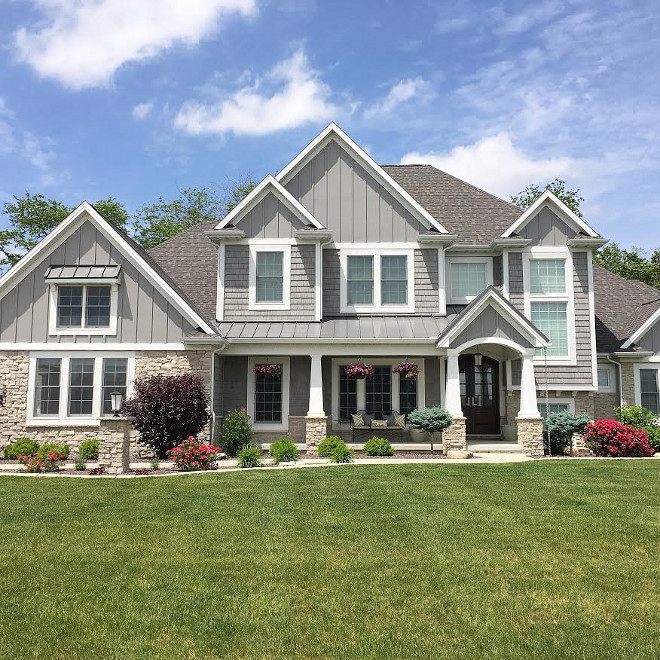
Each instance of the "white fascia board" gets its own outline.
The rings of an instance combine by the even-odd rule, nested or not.
[[[420,220],[443,234],[448,234],[447,230],[425,209],[374,161],[367,153],[333,122],[332,122],[315,138],[288,164],[277,174],[276,179],[285,186],[305,164],[332,139],[336,139],[371,175],[392,194]]]
[[[218,230],[224,229],[228,224],[236,224],[270,192],[271,192],[292,211],[307,224],[311,224],[318,229],[327,229],[270,174],[261,181],[259,185],[236,206],[215,228]]]
[[[546,205],[553,205],[559,212],[560,217],[569,223],[575,226],[592,238],[600,238],[600,235],[594,230],[570,209],[555,195],[551,191],[547,190],[500,236],[503,238],[509,237],[520,229]]]
[[[655,324],[660,318],[660,309],[658,309],[622,344],[621,349],[626,349],[641,339]]]

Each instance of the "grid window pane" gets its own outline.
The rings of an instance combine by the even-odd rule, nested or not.
[[[386,305],[407,304],[407,257],[404,255],[390,255],[381,257],[381,304]]]
[[[553,302],[551,303],[531,303],[531,317],[532,323],[546,335],[551,342],[551,346],[547,347],[547,356],[568,356],[567,302]]]
[[[341,422],[350,421],[350,415],[357,412],[357,380],[346,378],[345,371],[346,365],[339,367],[339,417]]]
[[[272,376],[267,374],[257,373],[255,376],[255,422],[274,422],[278,423],[282,421],[282,380],[281,376]]]
[[[283,303],[283,266],[284,252],[257,252],[256,257],[256,302],[270,302]]]
[[[486,289],[486,263],[452,263],[450,268],[451,288],[451,292],[452,298],[458,299],[469,298],[473,298],[477,296]]]
[[[561,259],[535,259],[530,261],[530,290],[531,294],[566,294],[565,268],[565,261]]]
[[[610,388],[610,373],[609,369],[598,369],[597,373],[598,375],[598,386],[602,388]]]
[[[110,310],[111,286],[88,286],[86,289],[86,310],[85,319],[86,327],[94,328],[101,327],[109,327],[110,323]]]
[[[70,362],[69,385],[69,416],[84,415],[88,416],[92,414],[93,399],[94,387],[94,358],[72,358]]]
[[[37,358],[36,363],[34,410],[35,416],[58,415],[59,411],[61,364],[60,358]]]
[[[118,392],[123,395],[123,400],[126,400],[127,376],[127,364],[128,362],[126,358],[105,358],[103,362],[102,399],[102,414],[107,415],[112,414],[112,410],[111,393]]]
[[[366,411],[377,415],[390,414],[392,409],[391,404],[391,389],[392,375],[390,366],[373,366],[374,374],[366,378]]]
[[[347,256],[347,303],[350,305],[372,305],[374,284],[373,277],[373,256]]]
[[[641,405],[648,410],[656,414],[660,414],[660,396],[658,388],[658,380],[657,375],[658,373],[656,369],[640,369],[640,383]]]
[[[539,403],[539,411],[541,415],[544,419],[550,414],[561,412],[568,412],[569,408],[568,404],[551,404],[550,403],[548,407],[545,403]]]
[[[402,374],[399,374],[400,380],[399,386],[400,388],[400,401],[399,412],[402,414],[408,414],[417,408],[417,378],[410,379],[404,378]]]
[[[79,328],[82,324],[82,310],[83,290],[83,286],[58,286],[57,321],[57,327],[64,327]]]

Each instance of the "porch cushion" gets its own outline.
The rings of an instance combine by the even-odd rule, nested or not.
[[[386,422],[387,427],[391,427],[395,426],[395,417],[393,413],[389,413],[391,414],[387,414],[383,415],[383,418]]]
[[[362,415],[363,414],[356,413],[358,414],[351,414],[354,426],[359,427],[365,426],[365,421]]]
[[[371,422],[375,417],[373,413],[364,413],[362,414],[364,421],[364,425],[367,426],[371,426]]]
[[[371,428],[387,428],[389,425],[388,421],[385,419],[380,420],[374,419],[371,422]]]
[[[405,428],[405,422],[406,418],[405,414],[400,414],[396,413],[392,416],[394,417],[394,421],[393,426],[395,426],[401,428]]]

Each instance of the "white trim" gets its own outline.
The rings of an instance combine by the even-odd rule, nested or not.
[[[351,154],[356,161],[365,169],[389,192],[411,211],[416,218],[431,227],[444,234],[448,233],[446,229],[389,175],[357,144],[333,122],[331,123],[315,138],[288,164],[277,174],[276,180],[285,186],[312,158],[332,140],[334,140]]]
[[[226,275],[225,270],[226,256],[225,243],[222,242],[217,245],[217,273],[216,296],[216,320],[222,321],[224,317],[225,280]]]
[[[659,392],[660,390],[660,365],[656,366],[652,363],[657,360],[649,360],[648,362],[636,363],[633,365],[634,371],[634,386],[635,406],[642,406],[641,397],[641,383],[640,370],[643,369],[656,370],[656,382]]]
[[[505,299],[510,300],[510,284],[509,261],[509,250],[506,249],[502,251],[502,268],[503,272],[502,279],[502,294]]]
[[[290,362],[289,357],[279,356],[276,363],[282,363],[282,400],[281,423],[264,423],[255,421],[255,375],[253,370],[256,364],[262,364],[267,362],[267,357],[249,356],[247,362],[248,362],[247,383],[247,414],[251,420],[255,432],[266,431],[287,431],[289,427],[289,412],[290,408],[289,404],[290,392]]]
[[[251,210],[270,192],[272,193],[306,224],[310,224],[319,229],[327,229],[322,224],[271,175],[268,175],[222,220],[213,229],[222,230],[229,224],[235,225]]]
[[[101,354],[93,351],[75,351],[55,350],[52,346],[46,351],[31,351],[29,357],[28,384],[26,419],[26,426],[53,427],[83,426],[85,427],[98,426],[101,418],[109,416],[101,414],[102,398],[102,363],[104,359],[113,358],[127,358],[127,385],[126,398],[131,397],[135,375],[135,353],[124,351],[107,351]],[[93,403],[92,416],[68,416],[68,405],[70,363],[71,358],[94,358]],[[36,362],[38,358],[61,359],[60,382],[60,392],[59,411],[57,416],[38,416],[34,414],[35,400]]]
[[[50,278],[46,277],[44,279],[47,284],[51,285],[79,285],[83,286],[88,285],[115,285],[119,283],[119,277],[107,278]]]
[[[593,238],[600,238],[600,235],[571,210],[557,197],[551,191],[546,190],[513,224],[509,226],[501,236],[505,238],[519,232],[519,230],[545,206],[554,206],[560,218],[569,224]]]
[[[181,351],[186,350],[186,346],[183,342],[163,343],[68,343],[47,342],[45,343],[27,342],[20,342],[12,343],[3,341],[0,345],[0,350],[5,351],[62,351],[67,352],[90,351],[98,352],[137,351]]]
[[[447,348],[447,356],[458,356],[465,351],[473,347],[483,345],[497,345],[506,347],[515,351],[521,356],[534,356],[535,349],[526,348],[514,341],[507,338],[485,336],[470,340],[454,348]]]
[[[87,290],[88,282],[84,282],[78,281],[75,285],[83,287],[82,304],[81,327],[58,327],[57,322],[58,300],[58,287],[61,283],[65,286],[72,286],[59,281],[57,282],[50,282],[49,291],[49,310],[48,315],[49,321],[48,334],[52,336],[116,336],[117,332],[118,318],[118,285],[105,283],[106,286],[110,286],[110,315],[108,327],[103,327],[85,328],[85,324],[87,301]],[[96,286],[94,283],[89,285]]]
[[[276,242],[265,240],[249,243],[249,278],[248,309],[254,311],[275,311],[290,310],[291,282],[291,245],[287,243]],[[282,253],[283,257],[282,259],[283,297],[281,302],[258,302],[256,299],[256,266],[257,254],[266,252],[277,253]]]
[[[409,314],[415,312],[414,263],[415,254],[413,248],[395,249],[389,247],[376,247],[372,244],[368,249],[360,245],[340,248],[339,252],[340,266],[340,313],[371,314]],[[364,256],[373,257],[373,305],[349,305],[347,301],[347,256]],[[385,305],[381,304],[381,260],[382,256],[405,256],[407,272],[407,300],[406,304],[396,305],[391,304]]]
[[[439,309],[438,311],[440,316],[446,316],[447,312],[446,278],[445,268],[446,270],[445,257],[445,246],[438,247],[438,285]]]
[[[491,257],[461,256],[455,256],[451,255],[446,260],[446,272],[445,277],[446,287],[449,291],[447,298],[449,304],[467,304],[479,296],[482,292],[472,296],[457,297],[453,295],[452,286],[451,267],[455,264],[467,264],[471,263],[484,264],[485,268],[485,286],[484,290],[493,284],[493,261]]]
[[[620,350],[628,348],[638,341],[653,327],[660,317],[660,307],[634,332],[631,335],[622,345]]]
[[[592,258],[593,254],[590,248],[587,252],[588,297],[589,303],[589,318],[591,357],[593,385],[598,387],[597,374],[597,367],[598,363],[597,356],[595,319],[595,299],[593,273],[593,263]]]
[[[617,389],[616,384],[614,364],[610,363],[597,363],[596,372],[596,385],[600,393],[616,393]],[[608,373],[608,386],[600,386],[598,379],[598,372],[605,371]]]
[[[323,290],[322,286],[323,276],[323,254],[321,242],[315,244],[315,316],[317,321],[321,321],[323,316]]]

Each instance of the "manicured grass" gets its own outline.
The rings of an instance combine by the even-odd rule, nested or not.
[[[660,461],[572,462],[566,461],[500,465],[366,466],[240,473],[139,480],[96,480],[0,478],[0,655],[4,658],[556,658],[657,658],[660,645]]]

